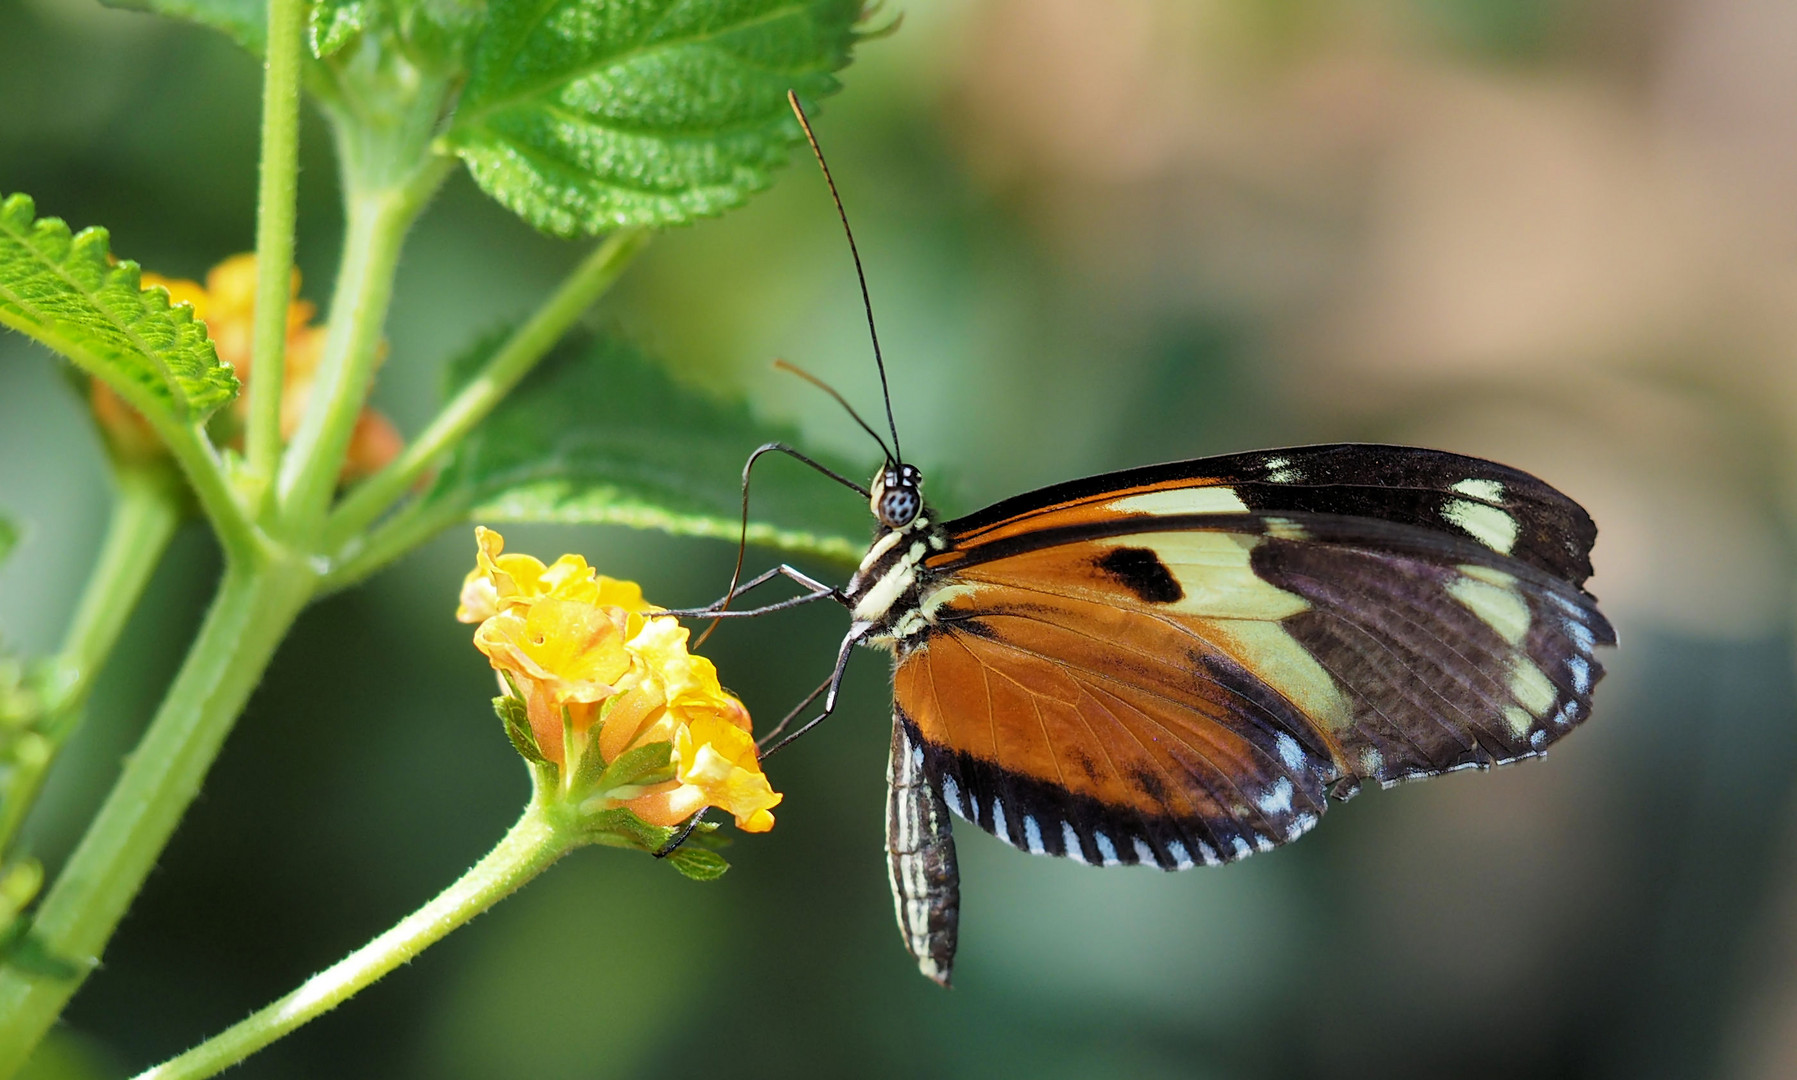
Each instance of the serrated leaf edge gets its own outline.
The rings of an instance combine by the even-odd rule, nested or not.
[[[171,304],[168,290],[159,286],[143,289],[139,264],[128,259],[104,266],[109,250],[109,233],[104,228],[91,226],[75,232],[59,217],[37,217],[35,201],[27,194],[15,193],[0,200],[0,226],[74,292],[88,299],[153,368],[168,396],[165,400],[150,397],[140,381],[116,379],[110,368],[116,361],[89,348],[79,335],[71,336],[62,327],[81,327],[67,319],[41,319],[30,313],[30,302],[0,285],[0,323],[48,346],[110,386],[146,416],[170,405],[177,420],[198,421],[234,397],[240,384],[230,366],[219,360],[204,322],[194,318],[191,306]],[[96,300],[99,291],[114,283],[126,285],[140,298],[151,298],[143,310],[144,318],[170,317],[178,327],[195,326],[218,368],[224,370],[230,385],[207,398],[192,399],[158,351],[144,340],[134,324],[120,319]],[[101,274],[97,289],[84,287],[67,269],[71,259],[91,257]],[[67,249],[60,258],[52,258],[42,247],[46,236]],[[82,363],[82,358],[101,355],[103,363]]]

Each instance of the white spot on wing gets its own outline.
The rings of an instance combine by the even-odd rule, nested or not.
[[[1497,571],[1475,575],[1466,571],[1486,569],[1478,567],[1462,567],[1462,574],[1447,589],[1448,593],[1490,627],[1509,645],[1519,645],[1526,636],[1532,620],[1526,600],[1514,589],[1514,577]],[[1502,583],[1490,580],[1492,574],[1509,580]]]
[[[1045,850],[1039,825],[1033,815],[1024,815],[1023,820],[1026,848],[1033,853],[1042,854]]]
[[[1001,800],[995,799],[993,805],[993,833],[1002,839],[1009,840],[1009,835],[1005,813],[1005,809]]]
[[[1232,838],[1232,844],[1234,853],[1236,858],[1244,858],[1253,853],[1252,848],[1244,837],[1238,835]]]
[[[1534,663],[1524,656],[1517,655],[1511,658],[1509,689],[1514,699],[1536,718],[1545,718],[1558,696],[1556,689],[1548,678]]]
[[[1581,657],[1573,657],[1566,660],[1567,667],[1572,677],[1572,684],[1575,692],[1582,694],[1588,692],[1590,688],[1590,666],[1588,661]]]
[[[1291,735],[1281,732],[1276,736],[1276,744],[1281,761],[1287,769],[1295,771],[1301,768],[1303,761],[1303,752],[1301,747]]]
[[[1263,464],[1267,471],[1266,478],[1269,482],[1278,483],[1296,483],[1302,481],[1303,475],[1301,470],[1292,466],[1290,459],[1283,456],[1274,455],[1265,459]]]
[[[1223,486],[1208,486],[1155,491],[1114,500],[1108,504],[1108,509],[1119,513],[1158,514],[1244,513],[1249,509],[1230,487]]]
[[[1140,533],[1130,538],[1128,546],[1149,548],[1179,584],[1183,596],[1172,604],[1158,605],[1156,609],[1220,619],[1276,621],[1309,609],[1309,603],[1297,595],[1279,588],[1258,576],[1252,567],[1251,554],[1259,539],[1228,532],[1182,530]]]
[[[1252,660],[1253,672],[1308,716],[1334,731],[1345,727],[1352,719],[1352,705],[1332,676],[1321,664],[1314,653],[1295,638],[1279,623],[1251,617],[1233,619],[1215,618],[1202,624],[1203,632],[1234,657]]]
[[[1257,801],[1257,805],[1263,813],[1270,815],[1289,813],[1292,809],[1293,785],[1289,779],[1281,777],[1268,792],[1262,795]]]
[[[1139,863],[1143,865],[1152,865],[1157,863],[1158,861],[1151,847],[1141,837],[1135,837],[1133,841],[1133,847]]]
[[[1078,837],[1071,823],[1063,822],[1063,843],[1065,855],[1083,863],[1087,861],[1080,845]]]
[[[1488,479],[1480,479],[1468,478],[1451,485],[1451,490],[1479,499],[1491,502],[1501,502],[1504,497],[1504,488],[1501,482]]]
[[[1441,513],[1444,519],[1501,554],[1510,554],[1518,534],[1519,525],[1507,511],[1483,503],[1458,498],[1449,500],[1442,508]]]
[[[952,776],[944,776],[941,783],[944,802],[954,810],[964,816],[966,812],[961,800],[961,796],[957,781]]]
[[[1102,857],[1103,865],[1108,866],[1116,865],[1120,863],[1115,847],[1110,837],[1102,832],[1095,832],[1094,837],[1096,845]]]
[[[1376,748],[1372,747],[1363,748],[1360,758],[1360,770],[1363,775],[1376,776],[1382,772],[1384,765],[1382,753]]]
[[[1177,868],[1182,869],[1190,868],[1196,864],[1181,841],[1172,841],[1167,845],[1168,851],[1174,860]],[[1207,855],[1206,861],[1210,861]]]

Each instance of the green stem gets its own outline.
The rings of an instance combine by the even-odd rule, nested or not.
[[[301,36],[307,0],[267,0],[268,37],[265,71],[257,235],[257,275],[246,453],[249,473],[257,490],[252,501],[259,502],[273,479],[281,447],[280,421],[288,308],[295,233],[300,75],[303,61]]]
[[[319,372],[308,410],[284,458],[280,481],[281,506],[289,528],[303,539],[314,530],[335,487],[353,429],[368,392],[378,358],[380,339],[404,236],[421,206],[393,189],[348,194],[348,221]]]
[[[252,521],[228,481],[223,462],[201,424],[173,420],[153,425],[181,469],[201,509],[230,560],[246,564],[258,561],[270,552],[268,541]]]
[[[618,278],[652,235],[644,228],[626,228],[613,233],[578,265],[549,299],[515,332],[398,458],[348,494],[327,525],[325,548],[330,551],[350,541],[402,497],[419,477],[488,415],[580,317]]]
[[[0,853],[6,852],[34,801],[55,754],[76,725],[96,674],[105,662],[181,520],[184,494],[179,477],[166,463],[122,466],[116,474],[117,496],[100,554],[47,680],[40,753],[16,764],[0,806]]]
[[[531,880],[582,841],[567,819],[567,810],[536,801],[490,853],[433,900],[338,963],[305,981],[295,990],[190,1051],[140,1074],[138,1080],[193,1080],[210,1077],[342,1003]]]
[[[97,960],[121,917],[144,883],[278,645],[311,594],[315,581],[311,567],[301,559],[250,567],[230,565],[201,630],[147,732],[38,911],[32,930],[38,942],[50,955],[78,964],[84,975],[64,980],[11,968],[0,969],[0,1078],[15,1075]]]
[[[347,556],[333,565],[319,585],[320,595],[337,591],[358,583],[463,518],[469,510],[465,500],[430,501],[413,501],[384,520],[369,535],[358,541]]]

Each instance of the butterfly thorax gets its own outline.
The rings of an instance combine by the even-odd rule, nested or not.
[[[942,584],[924,563],[930,556],[947,548],[947,534],[920,496],[921,474],[912,466],[900,463],[884,466],[870,484],[870,509],[879,523],[874,539],[856,572],[843,590],[863,642],[901,652],[931,624],[934,612],[928,601]]]

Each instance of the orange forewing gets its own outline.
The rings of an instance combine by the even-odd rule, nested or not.
[[[982,545],[1050,529],[1098,526],[1113,521],[1121,515],[1110,507],[1112,503],[1133,497],[1160,492],[1220,486],[1227,482],[1219,478],[1177,476],[1162,480],[1093,493],[1052,504],[1021,510],[1017,513],[957,534],[954,547],[946,558],[951,561],[974,551]]]
[[[908,656],[895,672],[895,698],[925,742],[1067,793],[1069,807],[1088,800],[1114,817],[1188,823],[1194,851],[1201,842],[1228,852],[1236,835],[1257,849],[1291,838],[1322,811],[1323,778],[1335,772],[1323,734],[1289,703],[1271,694],[1252,695],[1251,675],[1185,623],[1111,603],[990,584],[966,600],[971,618],[959,621],[952,601],[926,647]],[[1018,824],[1012,841],[1031,847]]]

